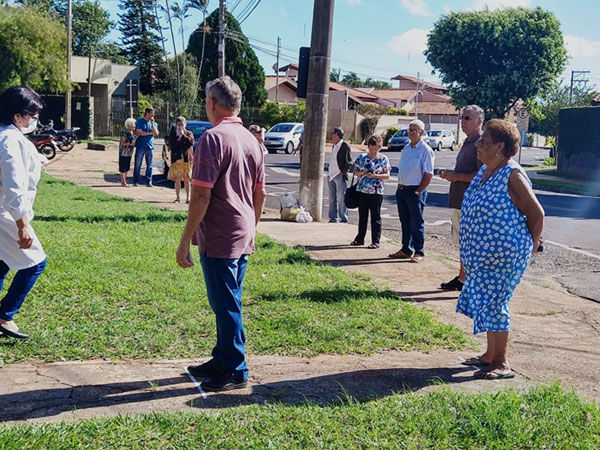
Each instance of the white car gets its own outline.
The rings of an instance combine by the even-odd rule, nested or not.
[[[287,154],[291,154],[300,145],[300,138],[304,130],[303,123],[279,123],[272,127],[265,135],[264,144],[269,153],[274,153],[278,150],[284,150]]]
[[[454,151],[456,142],[454,135],[451,130],[428,130],[428,142],[430,146],[433,150],[441,151],[443,147],[444,148],[450,148],[451,151]]]

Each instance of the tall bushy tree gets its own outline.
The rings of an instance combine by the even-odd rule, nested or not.
[[[72,50],[75,55],[85,56],[92,55],[94,49],[100,40],[107,35],[114,24],[110,19],[109,13],[101,7],[97,0],[92,1],[88,0],[80,0],[73,3],[73,35]]]
[[[123,36],[123,53],[131,63],[139,66],[140,72],[140,92],[149,95],[153,93],[153,75],[161,59],[161,53],[159,31],[154,10],[153,0],[121,0],[120,8],[124,13],[119,15],[120,20],[119,29]]]
[[[258,60],[257,56],[248,44],[248,40],[243,34],[239,24],[232,15],[227,12],[226,17],[228,36],[225,47],[225,71],[242,89],[244,106],[260,106],[267,100],[267,94],[264,85],[264,71]],[[206,45],[203,64],[203,71],[200,76],[200,89],[202,90],[207,82],[217,77],[217,66],[218,56],[217,52],[218,38],[217,32],[218,28],[218,10],[216,10],[206,18],[207,27],[211,30],[206,34]],[[203,28],[199,27],[190,37],[187,51],[200,60],[202,51]]]
[[[15,7],[5,6],[0,9],[0,53],[2,61],[0,65],[0,91],[15,85],[27,85],[37,90],[65,92],[67,86],[66,79],[66,31],[62,23],[54,17],[45,13],[37,7]]]
[[[453,103],[458,107],[473,103],[481,105],[491,117],[504,117],[519,99],[528,100],[548,92],[557,78],[564,69],[567,57],[559,22],[552,13],[539,7],[534,9],[512,8],[489,11],[449,13],[438,20],[428,36],[428,47],[424,53],[428,61],[441,76],[442,82],[448,86]]]

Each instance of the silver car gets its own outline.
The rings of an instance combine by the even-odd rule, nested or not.
[[[444,148],[450,148],[451,151],[454,151],[456,142],[454,135],[451,130],[429,130],[428,133],[429,138],[427,140],[430,146],[434,150],[440,151]]]
[[[300,138],[304,129],[303,123],[279,123],[271,128],[266,134],[265,137],[264,144],[269,153],[274,153],[278,150],[284,150],[286,154],[290,154],[297,149],[300,143]]]

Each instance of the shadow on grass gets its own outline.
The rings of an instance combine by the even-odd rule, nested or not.
[[[225,394],[214,394],[188,402],[188,406],[205,409],[217,409],[241,405],[278,403],[291,404],[311,403],[336,406],[350,398],[365,401],[374,400],[400,392],[417,391],[429,385],[444,383],[460,383],[472,380],[473,369],[468,367],[441,367],[437,368],[408,368],[364,370],[299,379],[253,384],[251,378],[249,388]],[[147,378],[136,381],[102,384],[88,384],[46,389],[37,389],[0,395],[0,422],[17,421],[55,416],[65,412],[94,408],[107,408],[103,413],[109,413],[108,408],[137,403],[139,407],[128,407],[129,412],[150,412],[156,409],[161,400],[168,401],[173,398],[198,394],[197,390],[186,375],[176,377],[157,379]]]
[[[136,215],[132,214],[112,215],[100,215],[78,216],[38,215],[35,216],[36,222],[44,221],[47,222],[68,222],[72,221],[84,223],[115,222],[115,221],[124,222],[148,222],[161,223],[184,222],[187,217],[183,214],[177,214],[170,213],[166,214],[156,214]]]
[[[403,301],[401,297],[394,292],[389,290],[381,291],[374,289],[365,289],[361,290],[332,287],[333,288],[326,288],[302,291],[294,294],[292,297],[317,303],[325,303],[327,304],[352,300],[371,299],[375,298],[382,299],[389,299]],[[282,291],[266,294],[259,296],[266,301],[278,301],[285,300],[290,298],[290,292],[283,290]]]

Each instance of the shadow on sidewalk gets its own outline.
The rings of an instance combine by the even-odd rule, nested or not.
[[[249,388],[231,393],[209,393],[207,397],[188,402],[189,407],[216,409],[241,405],[279,403],[295,404],[309,401],[320,405],[337,404],[351,397],[360,400],[370,400],[388,396],[397,392],[417,391],[429,385],[457,383],[472,381],[473,367],[441,367],[422,369],[407,368],[363,370],[315,377],[306,379],[281,381],[261,384],[250,384]],[[113,407],[126,404],[153,402],[147,406],[132,407],[126,412],[137,413],[146,413],[154,411],[158,401],[176,397],[194,395],[198,392],[187,376],[183,374],[178,377],[128,382],[43,389],[0,395],[0,422],[23,420],[54,416],[66,412],[91,408]],[[168,387],[173,385],[182,385],[178,388]],[[108,410],[98,414],[107,414]]]
[[[428,386],[438,384],[452,384],[473,381],[472,373],[477,369],[466,367],[441,367],[421,369],[408,368],[363,370],[296,380],[290,380],[252,385],[248,389],[227,393],[210,393],[207,399],[190,402],[190,406],[204,409],[209,408],[215,409],[242,405],[279,403],[298,404],[309,402],[321,405],[335,405],[347,401],[349,397],[361,401],[375,400],[397,393],[418,391]]]

